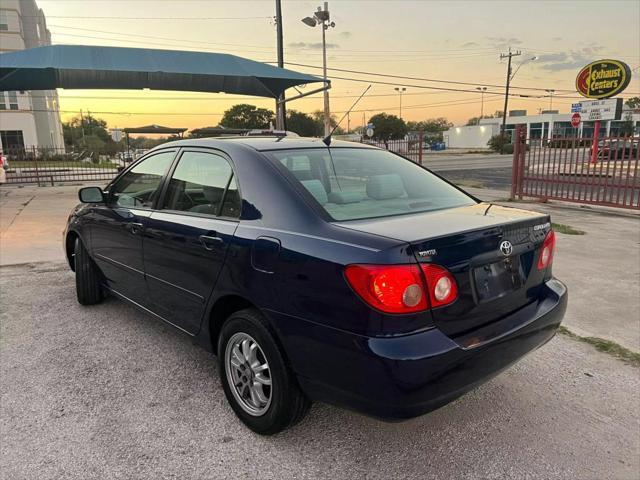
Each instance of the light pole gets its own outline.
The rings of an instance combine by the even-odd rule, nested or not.
[[[306,17],[301,21],[310,27],[321,26],[322,34],[323,64],[323,77],[326,87],[327,81],[326,40],[325,30],[335,27],[335,22],[330,22],[330,16],[328,8],[328,2],[324,2],[324,11],[320,6],[318,9],[311,17]],[[331,132],[331,127],[329,101],[329,95],[328,90],[324,90],[324,133],[327,137]]]
[[[399,116],[401,120],[402,118],[402,95],[406,90],[406,88],[404,87],[396,87],[394,88],[399,94]]]
[[[545,89],[545,91],[549,94],[550,100],[550,110],[552,110],[552,107],[553,95],[555,92],[555,90],[553,89]]]
[[[486,93],[487,87],[476,87],[476,91],[477,90],[481,92],[481,108],[480,121],[483,117],[483,113],[484,95],[485,91]]]

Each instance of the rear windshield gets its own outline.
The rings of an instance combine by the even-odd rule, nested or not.
[[[473,199],[412,162],[383,150],[349,148],[331,148],[331,156],[326,148],[312,149],[284,150],[266,153],[282,165],[289,176],[307,190],[326,212],[335,220],[341,221],[408,214],[475,204]]]

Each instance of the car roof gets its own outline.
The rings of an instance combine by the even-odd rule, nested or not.
[[[292,137],[262,136],[230,136],[228,137],[199,138],[180,140],[162,144],[160,147],[206,147],[217,148],[222,150],[231,144],[236,145],[242,145],[258,151],[280,150],[291,149],[313,148],[326,147],[321,138]],[[376,148],[362,143],[334,140],[331,143],[331,148]]]

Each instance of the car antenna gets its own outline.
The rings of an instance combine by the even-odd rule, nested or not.
[[[344,119],[353,109],[364,96],[372,86],[371,83],[354,103],[351,107],[336,124],[330,133],[323,139],[323,143],[328,147],[330,146],[333,134],[340,124]]]

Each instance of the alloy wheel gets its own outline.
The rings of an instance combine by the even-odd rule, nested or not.
[[[272,381],[268,362],[261,348],[255,339],[246,333],[238,332],[233,335],[227,343],[225,350],[225,369],[231,392],[242,409],[252,416],[261,416],[266,412],[271,404],[272,394]]]

